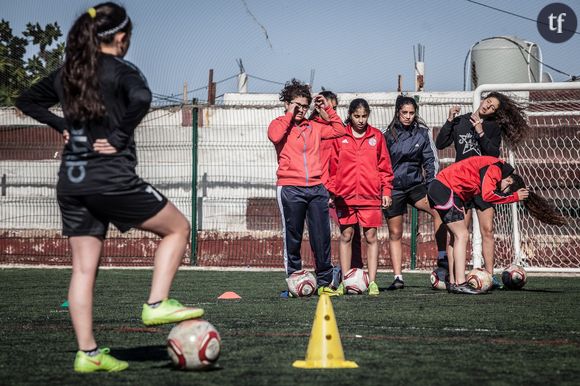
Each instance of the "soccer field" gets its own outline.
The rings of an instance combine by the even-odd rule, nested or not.
[[[380,296],[372,298],[366,295],[331,298],[346,358],[359,364],[359,369],[319,370],[304,370],[291,367],[294,361],[305,357],[318,297],[299,299],[280,299],[278,295],[284,287],[283,272],[179,271],[171,295],[187,304],[201,306],[206,310],[206,317],[220,332],[223,341],[218,370],[203,372],[185,372],[172,369],[164,342],[172,326],[149,328],[140,323],[141,306],[147,295],[151,272],[147,270],[104,270],[99,273],[95,301],[95,327],[97,340],[102,347],[110,347],[113,355],[130,363],[130,368],[122,373],[77,375],[72,369],[76,346],[68,312],[60,306],[66,299],[70,270],[38,269],[0,269],[0,287],[2,295],[0,310],[0,385],[124,384],[139,385],[474,385],[579,385],[580,376],[580,277],[529,277],[527,286],[521,291],[500,290],[481,296],[453,295],[430,289],[428,276],[424,274],[406,274],[406,289],[394,292],[381,292]],[[242,300],[216,300],[224,291],[236,291]],[[378,284],[385,288],[391,280],[391,275],[381,273]]]

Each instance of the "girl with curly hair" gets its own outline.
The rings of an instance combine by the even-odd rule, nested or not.
[[[453,236],[453,253],[449,255],[449,269],[450,279],[449,292],[460,294],[478,294],[482,292],[470,287],[466,282],[465,274],[466,266],[466,252],[469,235],[467,224],[465,220],[464,204],[476,195],[480,195],[485,202],[497,204],[506,204],[524,200],[524,206],[532,216],[547,224],[561,226],[567,223],[566,219],[551,202],[527,189],[522,177],[514,173],[514,168],[498,158],[489,156],[475,156],[457,162],[443,170],[438,174],[435,181],[429,187],[428,196],[431,207],[435,209],[435,215],[440,217]]]
[[[345,128],[332,105],[324,96],[319,94],[314,97],[315,108],[324,110],[325,122],[307,119],[306,114],[310,107],[312,99],[309,86],[295,79],[286,83],[279,96],[285,107],[285,114],[273,120],[268,127],[268,138],[274,145],[278,158],[277,181],[277,198],[282,220],[284,243],[284,263],[287,276],[302,268],[301,248],[305,219],[308,223],[310,244],[314,254],[318,293],[337,294],[331,286],[333,275],[330,252],[329,194],[322,181],[323,172],[320,157],[320,148],[321,140],[339,137],[345,134]]]

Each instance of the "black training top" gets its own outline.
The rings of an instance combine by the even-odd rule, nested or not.
[[[97,121],[90,121],[79,127],[74,127],[71,121],[55,115],[48,108],[64,101],[61,68],[34,85],[17,99],[16,106],[26,114],[42,123],[47,124],[61,133],[66,129],[70,134],[70,138],[63,150],[57,192],[63,195],[85,195],[105,192],[129,190],[141,182],[135,171],[137,163],[134,138],[134,130],[148,111],[151,101],[151,94],[146,80],[137,67],[121,58],[101,53],[99,60],[99,70],[100,90],[105,108],[105,116]],[[104,138],[117,149],[117,153],[111,155],[99,154],[92,150],[95,140]]]
[[[480,156],[484,155],[498,157],[500,153],[501,137],[501,129],[495,120],[483,119],[483,129],[484,135],[480,137],[476,132],[470,121],[471,112],[454,118],[451,122],[446,120],[437,137],[435,143],[437,149],[441,150],[454,143],[456,152],[456,162],[473,156]]]

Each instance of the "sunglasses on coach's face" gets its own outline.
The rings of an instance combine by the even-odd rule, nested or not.
[[[302,104],[296,103],[298,102],[291,101],[290,104],[292,104],[292,103],[298,106],[298,107],[303,109],[304,110],[308,110],[310,107],[310,105]]]

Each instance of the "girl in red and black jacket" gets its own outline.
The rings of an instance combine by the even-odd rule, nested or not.
[[[377,228],[382,225],[381,208],[391,206],[391,193],[393,176],[389,154],[386,148],[384,139],[381,132],[368,124],[370,108],[366,100],[358,98],[352,101],[349,106],[346,132],[345,136],[334,140],[330,168],[329,189],[333,196],[341,229],[340,250],[340,258],[343,275],[350,269],[351,259],[351,243],[354,231],[354,225],[358,223],[363,227],[363,231],[367,246],[367,253],[369,277],[369,295],[379,295],[379,289],[375,281],[378,263],[378,249]],[[343,293],[344,289],[339,287],[339,292]]]
[[[322,170],[319,153],[321,140],[338,137],[345,135],[345,129],[340,119],[325,97],[318,95],[314,99],[317,108],[323,109],[328,117],[328,122],[323,123],[306,119],[306,114],[312,101],[309,86],[293,79],[286,83],[280,94],[280,99],[285,105],[286,113],[272,121],[268,128],[268,138],[274,144],[278,158],[277,183],[277,197],[282,219],[284,243],[284,262],[287,276],[302,269],[301,248],[305,218],[308,222],[310,242],[314,255],[318,289],[318,293],[336,294],[331,287],[333,269],[330,253],[330,228],[328,207],[329,201],[329,194],[322,182]]]
[[[436,209],[436,213],[447,226],[452,235],[453,247],[453,253],[449,255],[449,263],[450,283],[449,292],[454,293],[477,294],[481,292],[468,286],[465,280],[466,258],[466,252],[469,235],[467,224],[465,220],[464,204],[477,195],[481,195],[484,201],[496,204],[503,204],[526,200],[524,204],[532,216],[545,223],[556,225],[564,225],[567,221],[550,202],[538,195],[526,189],[523,179],[519,175],[515,174],[512,166],[495,157],[487,156],[475,156],[455,163],[441,171],[434,182],[429,187],[428,196],[431,207]]]

